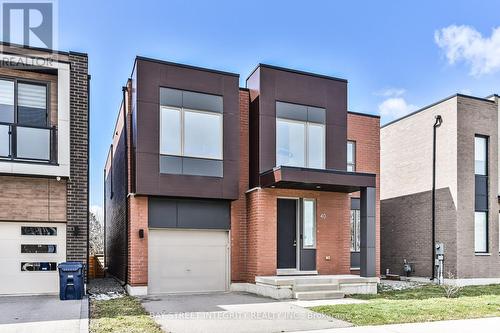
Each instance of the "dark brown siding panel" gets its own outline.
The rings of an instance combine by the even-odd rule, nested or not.
[[[138,58],[136,62],[137,80],[137,129],[136,160],[136,193],[146,195],[196,197],[203,198],[234,199],[238,198],[239,150],[239,121],[240,123],[238,77],[233,75],[185,67]],[[159,168],[160,164],[159,155],[159,133],[160,87],[170,88],[215,95],[223,96],[223,134],[224,138],[223,153],[223,177],[209,177],[185,175],[161,174]]]
[[[273,68],[272,66],[260,65],[250,76],[247,80],[247,86],[250,90],[251,102],[251,121],[250,125],[252,163],[251,172],[252,185],[255,185],[256,173],[262,173],[276,166],[276,101],[298,104],[326,109],[326,169],[346,170],[347,106],[347,81],[323,77]]]

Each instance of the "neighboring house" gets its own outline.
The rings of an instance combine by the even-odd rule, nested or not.
[[[124,95],[105,169],[105,252],[108,271],[127,284],[131,294],[222,291],[237,283],[253,283],[265,276],[324,276],[354,274],[373,278],[352,280],[358,282],[371,281],[372,292],[379,270],[379,117],[347,111],[347,80],[260,64],[248,78],[246,88],[239,88],[239,75],[145,58],[137,57],[131,77],[123,91]]]
[[[87,54],[65,52],[0,45],[1,57],[0,78],[0,280],[0,294],[42,294],[59,292],[59,282],[57,264],[66,261],[79,261],[86,264],[88,248],[88,94]]]
[[[431,236],[432,214],[432,200],[433,126],[437,115],[442,116],[442,125],[436,129],[436,241],[444,243],[444,278],[457,278],[459,283],[500,283],[498,182],[499,184],[499,115],[498,97],[480,98],[457,94],[383,126],[381,132],[381,268],[384,273],[388,270],[395,274],[403,274],[403,262],[405,258],[414,268],[412,276],[429,278],[432,274],[433,257]]]

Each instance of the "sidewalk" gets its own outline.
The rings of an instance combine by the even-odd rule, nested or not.
[[[477,333],[500,332],[500,317],[495,317],[493,318],[488,318],[461,320],[443,321],[420,323],[398,324],[394,325],[372,326],[364,326],[344,328],[309,331],[302,331],[302,333],[435,333]]]

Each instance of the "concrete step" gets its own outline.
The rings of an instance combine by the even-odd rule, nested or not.
[[[295,285],[302,285],[321,284],[329,284],[336,283],[337,281],[331,278],[313,277],[309,278],[305,278],[295,279],[294,281]]]
[[[339,286],[338,284],[328,283],[317,284],[319,283],[315,284],[297,284],[293,286],[293,291],[297,292],[318,291],[324,291],[339,290]]]
[[[293,294],[294,298],[300,300],[313,300],[334,299],[339,299],[344,298],[344,293],[340,291],[336,290],[331,290],[329,291],[314,291],[294,292]]]

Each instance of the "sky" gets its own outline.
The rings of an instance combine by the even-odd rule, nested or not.
[[[470,94],[481,97],[500,92],[500,14],[496,1],[427,1],[355,1],[296,1],[292,0],[212,1],[129,1],[59,0],[59,50],[86,52],[89,57],[89,71],[92,76],[91,89],[90,205],[103,207],[103,169],[122,95],[121,88],[130,76],[135,56],[140,55],[175,62],[232,72],[240,74],[240,85],[244,86],[246,77],[259,62],[348,79],[348,110],[381,115],[384,123],[456,93]]]

